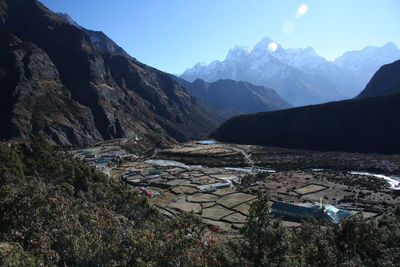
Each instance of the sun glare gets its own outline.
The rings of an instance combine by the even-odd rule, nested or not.
[[[277,50],[278,46],[278,44],[274,42],[271,42],[268,47],[268,50],[272,52],[275,52]]]
[[[307,13],[308,11],[308,5],[304,4],[302,4],[298,9],[296,13],[296,17],[300,17]]]

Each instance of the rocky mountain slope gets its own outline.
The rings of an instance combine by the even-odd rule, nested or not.
[[[385,45],[381,47],[373,46],[369,46],[361,50],[357,51],[350,51],[345,53],[334,61],[335,64],[342,69],[351,74],[357,79],[361,87],[358,89],[363,89],[365,87],[372,77],[381,66],[388,64],[400,59],[400,50],[394,43],[390,42]]]
[[[130,57],[104,34],[95,32],[92,36],[85,30],[72,24],[62,17],[52,12],[36,0],[0,0],[0,7],[0,120],[0,139],[7,139],[15,137],[26,138],[31,134],[41,132],[59,144],[68,145],[86,145],[97,141],[114,138],[127,137],[158,145],[175,141],[182,141],[203,136],[210,132],[217,124],[216,119],[202,108],[194,97],[190,96],[183,87],[171,79],[169,75],[145,65]]]
[[[206,106],[209,111],[213,112],[216,116],[220,116],[225,119],[235,115],[247,113],[285,109],[291,107],[291,105],[277,94],[275,90],[261,86],[256,86],[246,82],[240,82],[232,80],[219,80],[212,83],[208,83],[200,79],[195,80],[193,83],[188,82],[179,78],[175,77],[178,82],[187,89],[190,94],[198,98]]]
[[[270,44],[276,42],[266,37],[251,50],[244,47],[236,47],[230,50],[224,61],[215,61],[207,65],[198,64],[184,72],[180,77],[189,81],[193,81],[199,78],[209,82],[213,82],[220,79],[230,79],[244,81],[276,89],[278,94],[295,106],[300,106],[310,104],[317,104],[325,102],[352,98],[359,94],[374,73],[384,64],[390,63],[400,54],[390,45],[377,49],[366,49],[369,53],[354,52],[346,54],[334,62],[327,61],[316,53],[311,47],[304,49],[285,49],[279,45],[276,50],[270,48]]]
[[[222,124],[211,136],[218,140],[242,144],[252,144],[318,150],[327,150],[384,153],[400,153],[400,103],[400,93],[396,94],[363,98],[329,103],[320,105],[297,108],[287,110],[236,116]],[[388,92],[384,89],[390,82],[393,89],[400,86],[398,75],[398,62],[383,67],[377,72],[369,84],[373,88],[377,88],[376,94]],[[394,77],[389,81],[384,77]],[[367,87],[366,92],[372,90]],[[393,70],[397,71],[393,76]]]
[[[388,95],[393,94],[400,93],[400,60],[396,61],[396,62],[382,66],[379,71],[375,74],[364,90],[357,97],[360,98],[381,95]]]
[[[89,38],[92,44],[95,48],[99,49],[104,52],[107,52],[115,54],[120,54],[125,56],[129,56],[127,52],[117,44],[101,31],[95,31],[87,29],[83,27],[73,20],[68,14],[64,13],[57,13],[57,15],[59,15],[64,18],[66,22],[84,31]]]

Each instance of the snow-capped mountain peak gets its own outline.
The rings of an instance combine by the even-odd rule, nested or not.
[[[225,59],[227,61],[233,61],[242,60],[246,58],[247,58],[250,53],[250,51],[248,47],[244,46],[235,46],[234,48],[229,51]]]
[[[388,43],[381,47],[368,47],[359,51],[348,52],[333,62],[327,60],[321,56],[311,47],[293,49],[293,48],[286,49],[270,38],[266,37],[256,44],[251,51],[242,46],[237,46],[231,49],[223,61],[214,61],[208,65],[196,65],[182,74],[181,78],[192,81],[198,78],[211,82],[221,79],[231,79],[239,81],[246,81],[254,84],[276,89],[279,94],[294,105],[301,105],[321,103],[329,101],[338,100],[354,97],[361,91],[372,76],[381,66],[400,58],[400,51],[394,43]]]
[[[385,44],[382,48],[394,50],[397,50],[398,48],[395,43],[391,42],[389,42]]]
[[[252,52],[253,52],[260,50],[264,50],[262,51],[268,50],[269,45],[272,43],[277,43],[275,42],[271,39],[268,37],[266,37],[261,40],[261,41],[256,44],[252,50]]]
[[[387,42],[384,46],[380,47],[376,46],[369,46],[361,50],[355,51],[350,51],[345,53],[340,57],[333,62],[339,67],[354,75],[357,80],[361,83],[361,86],[363,89],[372,77],[375,72],[383,65],[394,62],[400,58],[400,49],[392,42]]]

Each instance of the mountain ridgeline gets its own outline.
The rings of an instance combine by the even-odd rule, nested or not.
[[[219,116],[225,119],[235,115],[247,113],[252,113],[264,111],[269,111],[285,109],[292,106],[278,95],[275,90],[261,86],[256,86],[246,82],[230,80],[219,80],[212,83],[208,83],[200,79],[195,80],[193,83],[188,82],[176,77],[174,79],[187,89],[189,93],[199,99],[206,108],[216,116]]]
[[[217,140],[234,143],[284,147],[315,150],[387,153],[400,153],[400,79],[399,81],[400,65],[398,61],[381,68],[374,76],[364,91],[360,94],[359,99],[335,102],[313,106],[309,106],[280,111],[268,112],[233,117],[221,125],[212,135]],[[380,95],[388,92],[399,93],[390,95]],[[376,95],[378,96],[361,98],[362,96]]]
[[[279,45],[276,49],[270,49],[269,45],[275,42],[266,37],[251,50],[245,47],[236,47],[231,49],[223,61],[214,61],[207,65],[197,64],[183,73],[180,77],[189,81],[193,81],[199,78],[207,82],[212,82],[222,79],[230,79],[250,82],[250,83],[276,89],[277,93],[294,106],[299,106],[322,103],[352,98],[359,94],[376,71],[383,65],[400,59],[400,51],[394,43],[389,43],[382,47],[368,47],[360,51],[347,52],[341,57],[334,61],[329,61],[318,55],[314,49],[310,47],[303,49],[286,49]]]
[[[83,145],[114,138],[134,138],[140,142],[160,145],[204,136],[217,126],[218,120],[202,108],[194,97],[190,96],[183,87],[176,82],[167,74],[145,65],[131,57],[103,33],[86,30],[75,25],[63,17],[51,12],[36,0],[1,0],[0,5],[0,122],[0,139],[19,138],[27,138],[32,134],[41,132],[50,139],[62,145]]]
[[[336,65],[353,76],[361,86],[360,91],[365,88],[367,84],[378,70],[381,67],[386,64],[392,63],[395,61],[400,59],[400,50],[393,42],[389,42],[381,47],[373,46],[369,46],[361,50],[357,51],[350,51],[345,53],[334,61],[335,65]]]
[[[393,94],[400,93],[400,60],[396,61],[396,62],[382,66],[379,71],[375,74],[364,90],[357,97],[360,98],[381,95],[388,95]]]
[[[91,42],[92,45],[97,48],[104,52],[107,52],[115,54],[121,54],[119,55],[129,56],[127,52],[117,44],[101,31],[95,31],[87,29],[81,26],[71,18],[68,14],[64,13],[57,13],[57,16],[58,15],[65,19],[66,22],[84,31],[89,38]]]

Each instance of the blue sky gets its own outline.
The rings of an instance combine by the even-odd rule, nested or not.
[[[400,47],[400,0],[199,0],[70,0],[66,1],[54,0],[41,0],[41,2],[54,11],[68,13],[73,19],[86,28],[103,31],[133,56],[144,63],[170,73],[179,74],[196,63],[208,63],[216,59],[224,59],[228,51],[236,45],[243,45],[251,48],[259,41],[267,36],[287,48],[295,48],[311,46],[321,55],[329,59],[334,59],[346,51],[361,49],[369,45],[383,45],[390,40]],[[296,16],[296,12],[302,4],[308,5],[308,11],[302,16]]]

